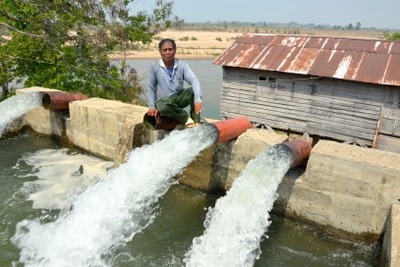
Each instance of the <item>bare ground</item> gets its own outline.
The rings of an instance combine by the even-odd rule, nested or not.
[[[177,44],[177,50],[176,57],[183,59],[214,59],[233,43],[237,37],[241,36],[241,33],[223,32],[188,31],[176,31],[168,30],[170,31],[163,32],[157,36],[157,40],[153,40],[152,44],[146,49],[142,49],[139,51],[129,51],[127,55],[127,59],[151,59],[160,57],[158,50],[158,42],[163,38],[171,38],[175,40]],[[109,56],[112,59],[121,59],[122,55],[118,53],[115,53]],[[187,37],[188,41],[180,40],[180,38],[184,38]]]

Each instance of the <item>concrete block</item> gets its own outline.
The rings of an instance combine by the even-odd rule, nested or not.
[[[400,180],[400,155],[394,153],[348,145],[330,141],[320,141],[312,150],[304,176],[294,182],[289,196],[281,201],[287,201],[287,213],[295,213],[296,220],[309,221],[324,228],[328,225],[329,231],[345,237],[357,238],[366,241],[377,242],[383,232],[384,224],[391,205],[398,202],[400,191],[398,184]],[[323,201],[317,197],[320,193],[328,201]],[[313,211],[307,211],[308,207]]]
[[[383,241],[379,266],[384,267],[395,267],[400,266],[400,205],[396,204],[391,207],[391,208],[386,225],[385,233]]]
[[[234,143],[231,149],[230,155],[225,164],[229,164],[226,181],[223,188],[227,191],[231,186],[235,179],[239,176],[241,172],[246,166],[249,160],[254,158],[263,151],[271,146],[287,141],[287,135],[283,134],[272,133],[265,129],[250,129],[238,137],[236,141],[230,141]]]
[[[121,163],[125,161],[125,156],[132,148],[134,129],[136,125],[142,123],[143,114],[147,111],[147,108],[110,100],[94,98],[83,101],[78,101],[70,103],[70,115],[71,119],[69,125],[72,128],[68,131],[69,137],[74,144],[78,144],[81,148],[97,155],[102,155],[102,157],[113,159]],[[87,133],[88,143],[78,140],[74,132]]]
[[[211,184],[213,172],[213,163],[215,155],[215,149],[216,145],[214,145],[202,151],[193,162],[190,163],[185,169],[182,174],[177,176],[176,179],[178,179],[180,183],[184,184],[196,189],[206,192],[212,191]]]

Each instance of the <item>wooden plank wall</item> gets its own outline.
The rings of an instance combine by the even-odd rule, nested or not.
[[[378,138],[377,147],[375,148],[379,149],[396,153],[400,153],[400,138],[397,137],[384,135],[380,134]]]
[[[381,104],[384,98],[384,89],[372,85],[325,78],[317,79],[310,77],[284,73],[224,67],[221,97],[221,117],[227,117],[246,116],[254,123],[264,124],[279,129],[288,130],[318,135],[343,140],[360,139],[371,145],[374,139],[381,110]]]
[[[381,104],[383,97],[383,91],[365,84],[355,83],[331,79],[322,79],[315,82],[315,93],[312,98],[310,114],[307,126],[307,130],[312,133],[344,140],[349,139],[360,139],[368,141],[369,144],[374,140],[377,126],[381,111]]]
[[[386,87],[384,93],[384,98],[382,110],[382,123],[380,128],[380,132],[384,134],[397,136],[400,137],[400,88],[392,87]]]

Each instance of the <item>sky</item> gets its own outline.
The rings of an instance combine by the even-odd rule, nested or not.
[[[314,23],[315,24],[327,24],[332,26],[336,25],[345,26],[350,23],[356,25],[359,21],[362,27],[373,27],[385,29],[400,29],[400,0],[338,0],[334,1],[314,0],[234,0],[175,0],[174,10],[174,14],[185,20],[185,22],[210,22],[227,21],[256,22],[260,21],[286,23],[293,21],[302,24]],[[155,5],[155,0],[137,0],[130,7],[132,12],[142,10],[146,10],[150,11]]]

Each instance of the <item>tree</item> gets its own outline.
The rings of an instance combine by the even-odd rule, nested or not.
[[[361,23],[359,22],[357,22],[355,29],[356,30],[360,30],[361,28]]]
[[[149,15],[145,12],[139,12],[133,15],[129,12],[128,5],[135,0],[89,0],[85,1],[65,0],[52,1],[44,0],[34,0],[16,1],[0,0],[0,26],[6,29],[7,38],[0,38],[0,83],[3,89],[3,95],[8,94],[8,85],[11,81],[23,78],[25,86],[40,86],[83,93],[90,96],[130,101],[138,96],[142,89],[128,74],[132,73],[130,67],[126,65],[126,52],[134,43],[149,44],[155,34],[171,26],[170,17],[172,13],[173,1],[156,0],[154,10]],[[109,52],[116,48],[120,50],[124,56],[120,66],[111,63],[108,57]]]
[[[346,29],[350,31],[353,30],[353,24],[351,23],[349,24],[348,24],[346,28],[348,28]]]
[[[227,21],[223,21],[223,25],[226,31],[228,28],[229,22]]]
[[[394,41],[400,41],[400,32],[396,32],[391,35],[388,35],[386,38],[386,39]]]
[[[177,30],[180,30],[181,31],[183,27],[185,24],[185,23],[184,19],[180,19],[178,16],[174,16],[174,19],[172,23],[174,28]]]

